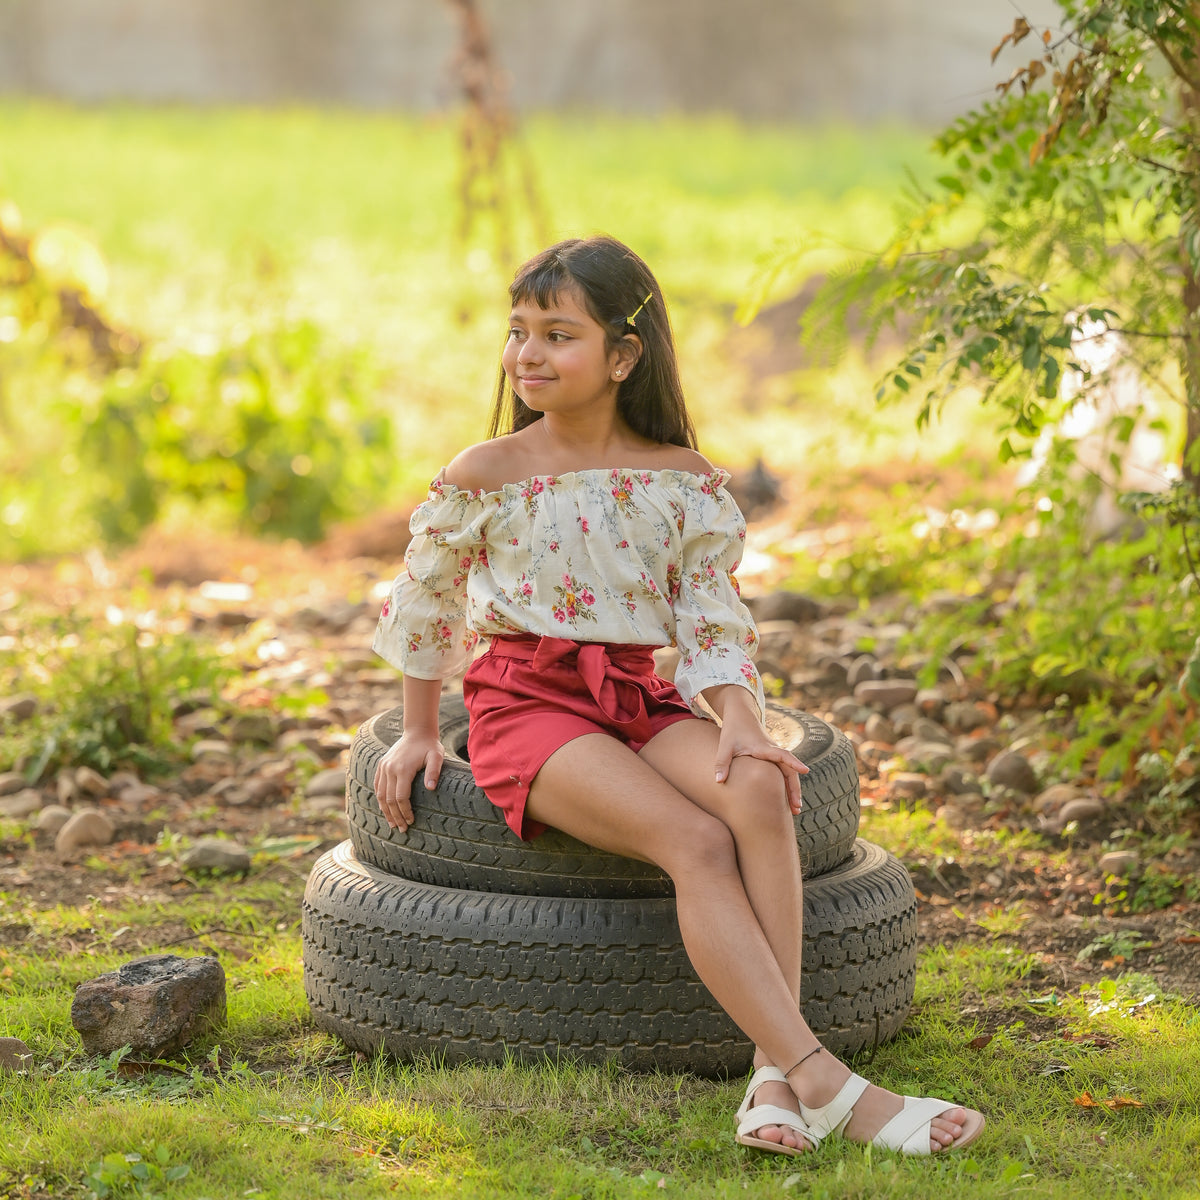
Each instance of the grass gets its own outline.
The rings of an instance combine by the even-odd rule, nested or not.
[[[114,1195],[179,1197],[408,1196],[619,1198],[659,1194],[699,1197],[965,1197],[1184,1197],[1200,1195],[1193,1168],[1200,1149],[1200,1078],[1190,1066],[1200,1054],[1200,1018],[1193,1007],[1153,994],[1152,981],[1132,974],[1073,995],[1037,995],[1029,980],[1034,960],[996,937],[981,947],[939,947],[921,957],[913,1015],[900,1038],[878,1050],[866,1073],[895,1089],[955,1096],[986,1111],[990,1128],[970,1152],[930,1162],[832,1142],[810,1159],[758,1157],[734,1145],[731,1119],[742,1085],[557,1063],[445,1069],[353,1054],[310,1025],[304,997],[297,922],[299,879],[263,873],[241,883],[210,882],[191,897],[131,903],[114,911],[95,901],[78,910],[38,908],[14,894],[5,896],[5,925],[29,927],[0,950],[1,1035],[22,1037],[34,1053],[32,1070],[5,1079],[0,1108],[0,1196],[86,1196],[97,1179],[108,1178]],[[83,1057],[68,1017],[74,985],[164,941],[172,952],[219,951],[228,977],[228,1027],[171,1064]],[[129,1154],[160,1170],[141,1182]]]

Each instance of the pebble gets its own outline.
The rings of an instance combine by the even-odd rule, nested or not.
[[[920,713],[915,704],[911,703],[905,703],[894,708],[889,712],[889,717],[896,729],[898,736],[912,736],[914,729],[915,723],[920,717]]]
[[[274,742],[277,732],[275,722],[268,713],[248,713],[239,715],[230,722],[227,731],[228,738],[234,742],[251,742],[262,745],[269,745]]]
[[[891,721],[886,717],[877,713],[872,713],[865,723],[864,733],[869,740],[882,743],[893,744],[896,740],[896,731]]]
[[[986,775],[989,782],[995,786],[1006,788],[1029,795],[1035,794],[1039,788],[1035,771],[1027,759],[1016,751],[1006,750],[997,755],[988,765]]]
[[[952,829],[959,830],[966,828],[972,823],[971,814],[961,807],[950,805],[942,805],[936,809],[935,816]]]
[[[338,767],[316,772],[310,779],[305,788],[305,795],[309,800],[315,797],[330,796],[344,797],[347,783],[347,774],[345,768]]]
[[[982,707],[974,701],[953,701],[947,704],[942,719],[949,730],[960,733],[968,733],[988,726],[994,718]]]
[[[59,856],[66,858],[85,846],[103,846],[111,843],[115,835],[114,827],[106,815],[95,809],[82,809],[72,815],[59,831],[55,840],[55,849]]]
[[[1102,874],[1125,878],[1136,872],[1140,864],[1140,856],[1134,851],[1124,850],[1106,852],[1099,860],[1098,867]]]
[[[74,774],[74,781],[80,794],[94,798],[103,798],[109,794],[109,781],[92,767],[82,766],[77,768]]]
[[[37,712],[39,705],[36,697],[28,694],[20,694],[0,699],[0,722],[11,720],[15,722],[28,720]]]
[[[181,855],[179,861],[181,866],[188,869],[199,869],[246,874],[251,869],[251,857],[248,851],[235,840],[210,836],[199,839]]]
[[[940,782],[943,792],[953,796],[959,796],[971,794],[982,795],[982,786],[977,776],[971,771],[959,765],[948,765],[941,774]]]
[[[31,1060],[31,1052],[26,1044],[18,1037],[0,1037],[0,1070],[6,1070],[17,1071],[28,1070]]]
[[[162,796],[161,789],[138,780],[115,791],[115,796],[121,804],[130,807],[140,807],[157,800]]]
[[[1090,820],[1103,814],[1106,806],[1098,797],[1084,796],[1066,803],[1059,811],[1056,822],[1061,828],[1072,822]]]
[[[282,753],[292,753],[301,748],[314,754],[318,753],[322,742],[321,735],[318,731],[311,729],[294,729],[285,732],[276,739],[275,748]],[[657,673],[662,674],[661,669]]]
[[[193,761],[199,761],[203,759],[231,759],[233,755],[233,748],[229,742],[219,739],[205,738],[199,740],[192,746],[191,755]]]
[[[912,734],[924,742],[937,742],[949,747],[953,745],[953,738],[943,726],[937,722],[926,717],[921,717],[913,722]]]
[[[862,724],[870,715],[870,711],[866,709],[850,696],[842,696],[835,700],[831,707],[831,715],[835,722],[849,724]]]
[[[74,773],[64,769],[59,772],[56,779],[56,788],[57,800],[60,805],[71,806],[79,799],[79,790],[74,777]]]
[[[10,819],[23,820],[41,809],[43,805],[43,799],[40,792],[33,788],[26,788],[21,791],[7,796],[0,800],[0,816]]]
[[[211,707],[205,707],[188,713],[176,719],[175,728],[182,737],[214,737],[221,732],[221,718],[219,713]]]
[[[40,810],[34,823],[37,830],[52,837],[56,836],[72,815],[68,808],[55,804],[45,806]]]
[[[820,603],[805,595],[794,591],[781,590],[772,592],[755,599],[752,608],[756,623],[781,620],[807,624],[819,619],[824,615],[824,608]]]
[[[12,795],[25,789],[28,785],[23,774],[13,771],[0,773],[0,797]]]
[[[906,760],[932,774],[939,774],[953,759],[953,752],[950,746],[938,741],[927,741],[914,738],[911,747],[905,753]]]
[[[869,740],[865,740],[855,748],[859,758],[868,767],[877,768],[894,754],[894,748],[890,745]]]
[[[957,757],[972,764],[981,765],[988,761],[1001,747],[999,741],[989,736],[985,735],[977,737],[961,737],[955,741],[954,746]]]
[[[911,799],[919,799],[925,797],[928,792],[928,783],[925,776],[914,772],[897,772],[888,780],[888,790],[890,795],[898,798]]]
[[[1082,794],[1079,789],[1070,784],[1058,783],[1050,786],[1037,794],[1033,802],[1034,811],[1042,814],[1051,815],[1072,801],[1081,797]]]
[[[928,717],[939,719],[947,704],[946,696],[940,688],[921,688],[915,698],[915,704],[922,714]]]
[[[914,700],[918,690],[914,681],[901,679],[877,679],[862,681],[853,688],[854,699],[859,703],[877,710],[887,712]]]
[[[882,675],[882,668],[876,659],[869,655],[861,655],[854,659],[848,666],[846,672],[846,684],[853,690],[861,683],[869,681],[878,681]]]

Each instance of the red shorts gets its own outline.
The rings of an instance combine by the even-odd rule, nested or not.
[[[473,777],[494,805],[501,809],[510,828],[525,841],[545,832],[545,824],[525,819],[524,810],[531,784],[544,763],[557,749],[574,738],[597,732],[615,736],[637,753],[659,732],[674,723],[695,717],[672,683],[656,675],[651,646],[576,642],[562,637],[493,637],[488,650],[471,664],[464,679],[463,696],[470,718],[467,750]]]

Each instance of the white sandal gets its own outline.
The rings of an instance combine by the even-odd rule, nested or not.
[[[981,1113],[957,1104],[937,1099],[905,1096],[903,1109],[888,1121],[871,1140],[872,1145],[910,1155],[931,1155],[930,1134],[932,1120],[951,1109],[963,1107],[966,1114],[962,1134],[940,1152],[963,1148],[975,1140],[983,1131],[985,1119]],[[850,1120],[854,1106],[869,1085],[867,1080],[853,1073],[835,1097],[827,1105],[816,1109],[800,1104],[804,1135],[812,1141],[815,1149],[830,1133],[842,1133]]]
[[[765,1082],[778,1082],[787,1085],[786,1076],[775,1066],[764,1066],[757,1069],[750,1079],[744,1099],[736,1114],[737,1125],[736,1140],[738,1144],[775,1153],[796,1156],[816,1150],[818,1141],[798,1114],[794,1111],[774,1105],[752,1106],[753,1098],[758,1088]],[[808,1143],[808,1148],[804,1149],[752,1136],[753,1131],[771,1125],[788,1128],[804,1137]]]

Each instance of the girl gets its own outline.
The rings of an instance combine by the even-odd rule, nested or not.
[[[804,764],[769,740],[762,723],[763,691],[752,657],[758,637],[733,581],[746,525],[724,485],[728,477],[696,451],[662,293],[643,260],[612,238],[560,242],[521,267],[510,289],[512,308],[489,439],[454,457],[412,517],[413,540],[380,620],[374,649],[404,672],[404,732],[379,763],[374,785],[381,809],[394,828],[412,825],[410,790],[418,772],[434,788],[444,760],[437,722],[441,680],[465,666],[478,636],[491,644],[468,668],[462,689],[471,720],[468,751],[475,778],[518,836],[530,840],[550,825],[598,848],[657,864],[673,880],[683,942],[702,982],[755,1045],[755,1071],[736,1119],[739,1143],[789,1155],[814,1149],[829,1132],[918,1155],[966,1145],[980,1135],[983,1116],[950,1103],[901,1097],[870,1085],[821,1047],[799,1011],[803,885],[792,816],[800,811]],[[652,648],[672,643],[682,654],[673,686],[654,674]],[[721,723],[704,716],[701,697]]]

